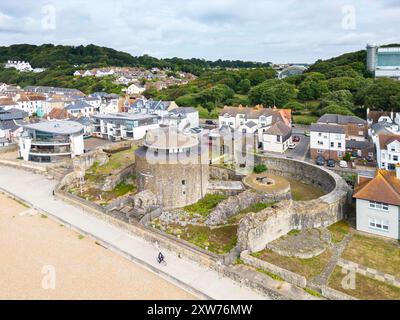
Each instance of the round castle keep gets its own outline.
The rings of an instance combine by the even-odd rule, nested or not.
[[[193,204],[205,196],[208,187],[209,169],[207,161],[201,161],[201,153],[198,138],[180,133],[175,128],[167,127],[163,127],[158,129],[150,130],[146,135],[143,147],[139,148],[136,152],[136,164],[137,182],[139,191],[149,190],[156,194],[159,202],[166,209],[178,208]]]

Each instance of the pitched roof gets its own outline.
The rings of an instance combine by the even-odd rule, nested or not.
[[[334,133],[341,134],[345,134],[345,129],[343,126],[327,124],[317,123],[313,123],[315,124],[311,124],[310,131],[317,132]]]
[[[371,148],[371,149],[374,148],[374,143],[373,143],[369,141],[364,141],[350,140],[346,140],[346,148],[349,149],[358,149],[363,150]]]
[[[354,198],[385,203],[400,206],[400,179],[397,178],[395,172],[384,170],[378,170],[375,177],[371,180],[365,179],[358,184],[355,189]]]
[[[395,141],[399,141],[400,143],[400,135],[388,134],[382,134],[380,135],[379,136],[379,145],[381,150],[387,150],[387,145]]]
[[[381,111],[371,110],[367,115],[367,119],[371,121],[373,122],[371,123],[377,123],[380,117],[385,116],[391,117],[391,112],[387,111]]]
[[[291,128],[286,125],[282,122],[277,122],[268,129],[266,130],[266,134],[280,136],[286,137],[291,135]]]
[[[55,108],[51,110],[49,114],[48,113],[49,118],[54,119],[68,119],[70,117],[66,109]]]
[[[247,119],[257,119],[262,116],[266,116],[267,117],[272,116],[273,120],[272,121],[273,123],[279,121],[284,121],[288,123],[291,121],[291,110],[289,109],[266,108],[265,109],[262,105],[258,105],[253,108],[248,107],[244,107],[241,105],[237,106],[239,107],[225,106],[220,113],[221,115],[228,114],[231,116],[235,116],[239,114],[244,114]]]
[[[317,122],[320,123],[332,123],[341,125],[352,124],[367,124],[367,121],[356,116],[350,116],[334,114],[326,114],[319,118]]]

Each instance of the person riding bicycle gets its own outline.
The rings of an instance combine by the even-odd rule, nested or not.
[[[165,262],[164,255],[160,252],[159,251],[158,259],[158,263],[160,263],[160,264],[164,262]]]

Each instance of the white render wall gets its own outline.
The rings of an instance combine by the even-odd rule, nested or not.
[[[357,230],[369,233],[391,238],[396,239],[400,239],[399,228],[399,207],[397,206],[389,205],[389,209],[387,212],[370,208],[369,205],[369,201],[360,199],[357,199],[356,203],[357,217]],[[387,231],[373,228],[369,226],[369,220],[370,218],[382,220],[386,220],[389,224],[389,230]]]
[[[310,148],[313,149],[327,150],[336,151],[340,151],[344,154],[346,150],[346,143],[345,134],[341,134],[320,132],[312,131],[310,134]],[[330,145],[330,142],[334,144],[332,148]],[[321,144],[317,143],[319,142],[323,143]],[[341,143],[341,146],[339,146],[339,143]]]

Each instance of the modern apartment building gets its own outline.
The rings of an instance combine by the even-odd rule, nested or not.
[[[53,163],[62,161],[73,158],[84,153],[84,146],[83,137],[84,131],[82,125],[76,122],[70,121],[48,121],[44,122],[41,122],[29,124],[23,126],[23,131],[19,140],[19,154],[24,160],[28,161],[48,163]]]
[[[94,115],[92,119],[92,135],[108,140],[117,141],[124,139],[133,140],[138,140],[143,138],[148,130],[159,128],[159,117],[156,115],[136,113],[112,113],[110,114],[102,114]]]

